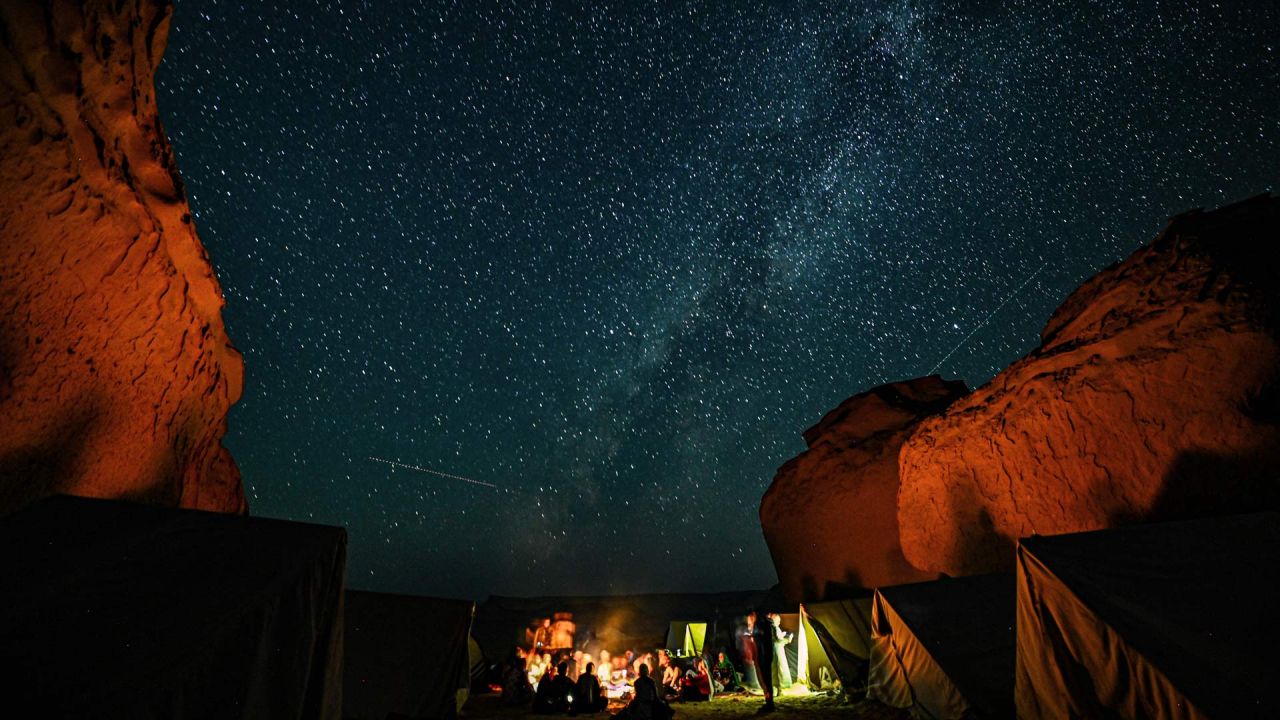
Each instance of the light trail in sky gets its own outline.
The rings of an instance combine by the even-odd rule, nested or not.
[[[925,375],[934,375],[942,365],[958,350],[967,343],[970,338],[989,323],[992,318],[1011,300],[1023,291],[1041,271],[1049,264],[1045,261],[1016,289],[1011,293],[955,346]]]
[[[495,489],[499,489],[496,485],[486,482],[427,468],[417,466],[396,461],[372,456],[368,456],[369,460],[397,467],[433,475],[445,478],[458,480],[473,484]]]

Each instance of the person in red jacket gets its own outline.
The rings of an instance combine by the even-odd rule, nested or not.
[[[704,701],[710,699],[711,689],[711,681],[705,661],[699,657],[695,662],[694,667],[687,672],[681,681],[681,698],[686,701]]]

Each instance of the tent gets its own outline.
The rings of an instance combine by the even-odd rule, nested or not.
[[[1274,687],[1280,671],[1276,650],[1280,643],[1276,614],[1280,604],[1280,513],[1260,514],[1130,526],[1101,531],[1024,539],[1017,552],[1017,636],[1016,700],[1020,717],[1055,717],[1280,718],[1280,697]]]
[[[670,621],[665,648],[679,656],[689,657],[703,654],[706,635],[708,628],[708,623],[704,622],[682,621]]]
[[[999,574],[946,579],[877,589],[872,608],[872,652],[868,680],[868,697],[896,707],[910,708],[913,717],[946,720],[975,717],[1000,718],[1013,717],[1013,681],[1015,654],[1015,592],[1013,575]]]
[[[801,604],[800,609],[808,653],[807,662],[802,663],[811,687],[817,689],[825,687],[824,678],[838,678],[845,688],[862,687],[865,682],[870,651],[871,597]]]
[[[475,687],[476,683],[484,681],[489,664],[474,636],[468,633],[468,651],[469,675],[471,687]]]
[[[346,537],[343,528],[102,500],[61,496],[47,499],[0,520],[0,669],[0,699],[7,717],[180,718],[341,717],[342,611]]]
[[[455,716],[467,698],[472,673],[471,640],[470,633],[475,603],[468,601],[357,591],[346,593],[345,624],[344,716],[356,720],[382,720],[390,713],[416,718],[443,718]]]
[[[833,690],[839,677],[814,628],[808,614],[802,604],[798,615],[800,628],[797,633],[797,642],[799,646],[796,663],[794,670],[796,681],[814,690]]]

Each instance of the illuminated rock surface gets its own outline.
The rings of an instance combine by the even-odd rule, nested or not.
[[[242,391],[242,359],[230,345],[221,320],[222,294],[192,223],[183,186],[157,115],[152,78],[165,44],[172,8],[168,3],[145,0],[139,3],[6,1],[0,9],[0,514],[57,491],[226,511],[246,509],[238,470],[222,443],[228,410]]]
[[[963,382],[947,382],[936,376],[884,385],[846,400],[803,434],[809,449],[780,468],[759,509],[764,532],[788,602],[825,598],[829,584],[874,587],[932,579],[937,575],[910,566],[900,546],[897,509],[899,448],[920,419],[940,411],[967,392]]]
[[[1277,505],[1277,480],[1280,476],[1280,356],[1277,352],[1280,282],[1280,199],[1265,196],[1211,212],[1192,212],[1176,217],[1154,242],[1084,283],[1054,314],[1041,334],[1042,345],[945,411],[920,423],[901,448],[899,515],[903,553],[912,564],[930,573],[964,574],[1011,568],[1017,537],[1072,532],[1132,522],[1256,510]]]

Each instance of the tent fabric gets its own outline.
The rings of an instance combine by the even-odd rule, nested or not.
[[[0,520],[0,701],[4,716],[123,718],[339,718],[341,710],[342,612],[346,535],[342,528],[66,496],[47,499]]]
[[[1280,673],[1276,650],[1280,641],[1275,615],[1280,605],[1280,513],[1262,514],[1128,526],[1116,529],[1022,540],[1017,555],[1017,636],[1016,701],[1020,717],[1066,718],[1071,717],[1280,718],[1280,699],[1273,686]]]
[[[484,677],[488,666],[487,662],[479,645],[474,638],[469,633],[468,641],[469,676],[473,684]]]
[[[831,689],[839,676],[824,648],[805,606],[803,604],[800,609],[801,632],[803,636],[804,657],[798,658],[797,680],[813,689]]]
[[[344,716],[356,720],[382,720],[392,713],[413,718],[445,718],[455,716],[470,686],[471,670],[470,632],[475,605],[469,601],[348,590],[346,595],[345,628]]]
[[[1015,592],[1013,575],[997,574],[941,580],[882,588],[876,592],[872,612],[873,647],[868,682],[868,696],[895,707],[909,707],[914,717],[940,720],[967,717],[1002,718],[1013,716],[1013,679],[1015,659]]]
[[[685,656],[703,655],[707,626],[707,622],[670,621],[665,649],[676,651]]]
[[[828,661],[843,684],[847,688],[861,687],[866,679],[871,643],[870,634],[872,597],[802,604],[802,609]],[[810,672],[820,672],[821,666],[811,667]]]

